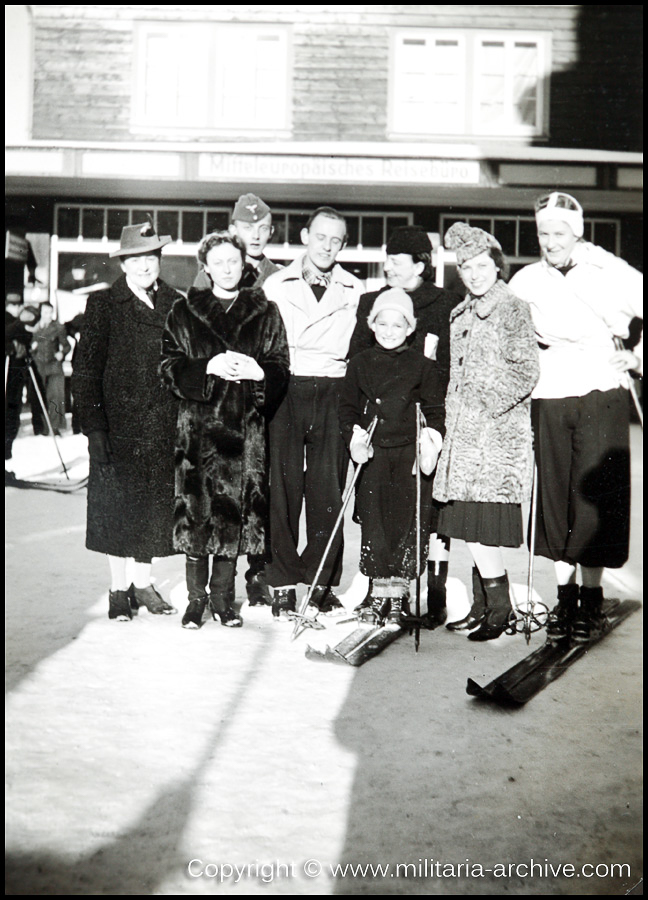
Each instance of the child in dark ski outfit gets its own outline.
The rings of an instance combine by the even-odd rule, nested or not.
[[[366,464],[358,479],[355,514],[362,528],[360,571],[372,579],[371,605],[367,610],[368,617],[388,617],[390,621],[399,621],[409,592],[409,581],[416,576],[416,403],[420,405],[425,420],[421,431],[420,466],[422,474],[420,521],[421,565],[425,565],[429,536],[431,504],[431,477],[443,441],[445,387],[437,364],[407,344],[406,338],[414,332],[416,325],[411,298],[403,289],[395,288],[378,295],[367,321],[376,338],[374,346],[353,357],[349,362],[340,400],[341,430],[355,464]],[[376,415],[377,424],[370,442],[367,429]]]

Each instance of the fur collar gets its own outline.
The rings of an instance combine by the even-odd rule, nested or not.
[[[220,303],[209,288],[203,289],[191,288],[188,293],[187,304],[189,311],[213,332],[221,336],[228,333],[237,332],[251,320],[264,314],[268,307],[268,302],[262,289],[254,288],[242,289],[227,314]]]
[[[487,293],[480,297],[476,298],[469,293],[461,304],[455,307],[451,314],[450,319],[452,321],[473,305],[475,313],[479,318],[484,319],[489,317],[500,302],[512,296],[511,291],[505,282],[499,279]]]

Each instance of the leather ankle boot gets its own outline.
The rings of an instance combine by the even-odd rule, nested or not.
[[[481,579],[486,597],[486,613],[483,621],[477,630],[473,631],[468,635],[468,639],[474,641],[483,641],[495,639],[512,626],[516,618],[512,608],[508,574],[489,579]]]
[[[480,574],[477,568],[473,566],[472,573],[472,579],[473,601],[469,613],[464,617],[458,621],[447,623],[446,628],[453,632],[470,631],[477,627],[483,622],[486,612],[486,598]]]

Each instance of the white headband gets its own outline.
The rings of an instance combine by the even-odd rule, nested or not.
[[[537,224],[551,220],[557,220],[565,222],[570,228],[577,238],[583,237],[584,231],[584,220],[582,206],[570,195],[555,192],[549,195],[548,202],[546,206],[536,212],[535,218]],[[557,205],[558,200],[561,196],[568,197],[570,201],[574,203],[577,209],[568,209]]]

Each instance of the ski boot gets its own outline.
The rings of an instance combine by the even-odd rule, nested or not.
[[[603,598],[603,589],[599,587],[590,588],[582,586],[580,590],[580,606],[572,624],[571,636],[573,643],[587,643],[598,639],[604,631],[606,619],[602,612]]]
[[[282,587],[273,589],[272,610],[272,615],[274,619],[289,618],[291,613],[295,613],[297,604],[295,587]]]
[[[321,614],[330,618],[335,618],[346,614],[346,610],[342,603],[331,588],[327,586],[315,586],[312,591],[308,608],[314,615]]]
[[[554,644],[571,640],[573,623],[578,611],[579,586],[575,584],[558,585],[558,603],[547,617],[546,630],[546,638],[549,643]]]
[[[473,601],[469,613],[461,619],[454,622],[447,623],[446,628],[452,632],[471,631],[479,626],[484,620],[486,613],[486,598],[480,574],[477,568],[473,566],[472,573]]]
[[[474,641],[484,641],[496,639],[505,632],[510,633],[515,633],[516,616],[511,603],[508,577],[506,573],[504,575],[482,581],[486,596],[487,605],[485,617],[478,629],[468,634],[468,639]]]

